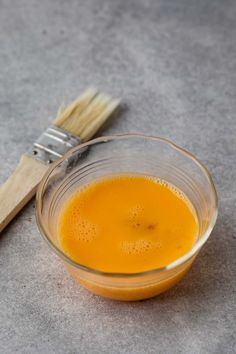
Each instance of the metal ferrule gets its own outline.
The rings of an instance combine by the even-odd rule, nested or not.
[[[37,140],[33,146],[33,150],[29,153],[34,156],[34,158],[39,160],[45,163],[49,164],[54,161],[61,157],[72,148],[82,143],[82,140],[78,137],[71,134],[62,129],[52,126],[47,128],[47,129]]]

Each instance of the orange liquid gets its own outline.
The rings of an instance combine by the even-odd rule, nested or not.
[[[59,217],[59,239],[62,250],[71,258],[81,264],[100,271],[126,273],[141,272],[165,266],[179,258],[191,249],[196,240],[198,232],[198,225],[196,215],[192,206],[183,194],[168,183],[157,179],[138,175],[120,175],[122,176],[107,177],[93,182],[77,192],[66,202]]]

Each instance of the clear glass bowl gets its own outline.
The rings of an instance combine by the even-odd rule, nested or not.
[[[132,134],[103,137],[92,140],[73,149],[51,166],[39,186],[36,199],[36,217],[38,226],[44,238],[55,253],[59,256],[74,278],[85,287],[96,294],[118,300],[139,300],[155,296],[176,284],[186,273],[201,248],[207,240],[214,226],[217,216],[217,197],[213,182],[207,170],[194,156],[167,140],[162,138]],[[140,273],[108,273],[89,268],[70,259],[63,251],[60,246],[57,229],[59,212],[65,201],[81,186],[101,177],[122,173],[135,174],[141,174],[158,177],[169,182],[185,193],[195,208],[199,224],[199,231],[198,240],[190,251],[180,258],[164,267]]]

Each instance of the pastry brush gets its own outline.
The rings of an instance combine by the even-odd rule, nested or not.
[[[51,126],[49,126],[46,130],[33,145],[32,150],[22,156],[16,169],[6,182],[0,188],[0,233],[7,225],[33,196],[40,181],[52,162],[63,156],[65,153],[75,146],[89,140],[98,130],[119,105],[119,100],[93,89],[89,89],[63,110],[59,111]]]

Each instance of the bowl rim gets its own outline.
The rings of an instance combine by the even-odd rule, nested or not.
[[[211,176],[208,170],[202,162],[191,153],[176,144],[167,138],[136,133],[128,133],[126,134],[119,134],[104,136],[89,140],[89,141],[81,144],[71,149],[64,155],[53,163],[51,164],[40,183],[37,189],[36,198],[36,220],[38,228],[43,238],[54,252],[64,261],[68,263],[72,266],[83,271],[96,275],[119,278],[132,278],[159,273],[173,269],[185,263],[199,251],[203,245],[208,239],[216,222],[218,211],[218,199],[216,190]],[[165,266],[141,272],[128,273],[122,272],[108,272],[102,271],[80,264],[72,259],[63,252],[53,243],[48,235],[48,233],[43,224],[41,216],[41,212],[42,200],[41,196],[53,170],[63,161],[80,149],[92,145],[99,143],[105,143],[114,140],[132,139],[134,138],[138,138],[162,142],[168,145],[172,148],[191,159],[196,164],[197,164],[208,180],[210,185],[212,195],[215,203],[214,208],[214,213],[205,232],[202,236],[187,253]]]

